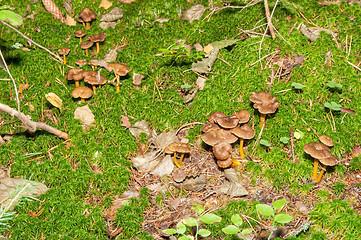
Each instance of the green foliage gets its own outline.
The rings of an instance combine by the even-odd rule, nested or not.
[[[293,88],[300,90],[304,88],[305,86],[302,84],[293,82],[291,85]]]
[[[10,10],[0,10],[0,18],[1,20],[9,22],[12,25],[16,27],[17,27],[23,24],[23,18],[18,14]]]
[[[337,111],[341,111],[341,108],[343,106],[333,101],[331,103],[327,102],[324,104],[324,107],[331,109],[329,110]]]
[[[328,81],[326,84],[327,87],[334,89],[340,89],[342,88],[342,84],[339,83],[335,81]]]

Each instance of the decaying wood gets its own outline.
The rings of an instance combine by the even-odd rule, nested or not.
[[[68,140],[69,138],[68,134],[48,125],[44,123],[40,122],[36,122],[32,121],[30,116],[24,114],[12,108],[7,105],[0,103],[0,110],[9,114],[17,118],[22,122],[25,129],[30,132],[34,132],[38,129],[42,129],[61,138],[65,139],[63,140]]]

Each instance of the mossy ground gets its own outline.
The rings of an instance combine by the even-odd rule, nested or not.
[[[260,64],[250,65],[259,60],[259,49],[261,37],[247,37],[233,46],[220,51],[220,57],[231,65],[217,59],[203,91],[199,92],[191,105],[187,106],[178,91],[184,83],[194,86],[198,75],[188,70],[195,59],[191,57],[174,58],[155,56],[160,53],[160,48],[166,48],[174,44],[180,39],[187,39],[186,44],[199,43],[203,46],[215,41],[240,37],[241,30],[253,29],[257,24],[266,23],[262,2],[245,9],[226,9],[212,15],[209,20],[179,21],[180,12],[194,5],[195,1],[138,1],[128,4],[114,2],[114,6],[122,6],[125,15],[118,23],[115,29],[108,28],[106,42],[101,45],[101,52],[96,58],[101,59],[125,38],[127,43],[126,47],[118,53],[117,62],[127,63],[132,70],[117,95],[112,85],[103,86],[88,103],[95,116],[96,125],[86,133],[72,115],[79,102],[69,97],[73,86],[66,83],[58,84],[57,79],[64,82],[63,67],[46,52],[28,44],[24,38],[2,25],[0,45],[12,73],[18,84],[27,82],[30,86],[21,100],[21,110],[37,121],[41,118],[43,109],[52,109],[58,121],[57,128],[69,133],[73,146],[68,146],[60,139],[43,131],[30,135],[24,133],[16,120],[2,112],[1,134],[15,134],[7,144],[0,147],[0,165],[11,166],[11,175],[46,183],[50,190],[39,197],[39,201],[29,201],[15,208],[17,215],[11,222],[11,228],[7,234],[14,239],[108,239],[102,214],[111,203],[113,197],[125,191],[130,180],[131,156],[137,152],[137,143],[128,130],[121,126],[121,115],[127,115],[133,124],[139,120],[147,120],[158,132],[176,128],[185,123],[196,122],[206,122],[208,115],[215,110],[230,114],[239,109],[245,109],[251,113],[257,134],[259,133],[259,114],[252,108],[249,98],[252,91],[268,90],[265,81],[269,81],[270,68],[261,69]],[[360,119],[361,107],[360,78],[357,70],[346,62],[347,60],[357,65],[360,61],[361,33],[361,9],[357,4],[349,5],[343,2],[339,5],[321,6],[315,1],[279,1],[273,21],[280,34],[286,38],[290,45],[278,37],[274,40],[266,37],[262,44],[262,57],[279,49],[281,56],[296,54],[303,55],[306,62],[292,70],[292,75],[289,82],[282,78],[273,83],[271,93],[291,88],[292,81],[306,86],[302,91],[294,90],[276,94],[281,106],[276,113],[267,118],[262,138],[269,141],[273,145],[268,149],[258,145],[254,157],[261,160],[260,164],[249,162],[244,168],[255,181],[268,181],[280,192],[307,197],[309,193],[318,191],[310,182],[313,161],[303,151],[304,144],[318,140],[310,126],[320,134],[328,134],[334,141],[333,154],[339,158],[345,157],[355,145],[360,144]],[[354,239],[361,235],[360,217],[342,197],[344,192],[341,185],[325,185],[318,196],[319,200],[310,216],[313,223],[310,231],[289,239],[330,239],[338,234],[346,239]],[[79,47],[79,40],[73,36],[66,42],[67,37],[84,26],[66,26],[46,12],[41,2],[33,3],[26,1],[4,0],[0,4],[15,7],[14,11],[24,16],[28,3],[31,13],[36,13],[34,20],[28,19],[18,29],[38,43],[54,51],[63,47],[71,47],[68,63],[74,67],[75,60],[82,58],[90,60]],[[145,193],[142,198],[119,210],[116,220],[124,229],[119,238],[128,239],[139,233],[142,214],[148,203]],[[288,34],[294,24],[307,23],[306,19],[321,27],[337,32],[340,50],[331,35],[322,32],[319,39],[312,43],[296,29]],[[354,191],[342,177],[351,172],[360,172],[360,161],[355,158],[348,169],[343,165],[330,169],[325,177],[332,176],[345,184],[344,188]],[[289,137],[291,127],[303,133],[303,138],[295,141],[295,153],[299,163],[290,162],[291,156],[283,149],[290,147],[280,142],[280,137]],[[242,201],[233,201],[219,214],[227,220],[233,212],[249,210],[250,215],[255,208]],[[98,8],[99,1],[73,1],[74,13],[78,14],[83,7],[88,6],[99,15],[107,11]],[[0,102],[16,108],[16,102],[9,99],[10,84],[6,81],[0,81]],[[323,103],[332,101],[339,103],[344,107],[356,111],[354,115],[337,112],[330,113]],[[48,92],[55,92],[63,101],[63,107],[61,111],[51,106],[44,97]],[[134,90],[131,79],[132,72],[146,75],[141,90]],[[188,131],[191,143],[195,142],[201,134],[199,125]],[[331,80],[342,83],[342,88],[335,92],[324,84]],[[98,20],[93,22],[87,35],[101,32]],[[346,40],[352,37],[350,55],[345,50]],[[31,51],[11,48],[16,43],[21,43]],[[150,24],[158,18],[172,18],[169,22]],[[332,51],[332,61],[327,64],[325,54]],[[36,212],[42,209],[37,217],[30,216],[29,211]],[[6,71],[0,71],[0,78],[8,78]],[[92,166],[97,166],[103,173],[94,173]],[[230,5],[245,5],[240,1],[232,1]],[[113,75],[105,71],[101,72],[109,79]],[[224,236],[218,227],[216,238]],[[145,232],[138,236],[143,239],[149,238]],[[30,103],[36,108],[32,112],[26,103]],[[208,7],[209,1],[196,1]],[[213,1],[214,5],[222,6],[222,1]],[[63,12],[61,0],[55,0]],[[332,129],[330,122],[334,120],[336,129]],[[141,27],[135,28],[137,22],[143,23]],[[254,139],[247,144],[253,148]],[[270,7],[274,6],[275,1],[270,1]]]

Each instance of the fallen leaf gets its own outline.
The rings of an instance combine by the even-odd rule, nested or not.
[[[133,73],[133,87],[136,89],[140,90],[141,83],[144,78],[144,75],[136,73]]]
[[[183,12],[182,12],[181,16],[181,20],[189,20],[192,24],[192,21],[197,20],[199,20],[203,14],[206,9],[203,5],[199,4],[197,4],[188,9]]]
[[[152,174],[161,177],[165,175],[167,175],[171,174],[174,168],[173,158],[169,155],[166,155],[159,163],[151,173]]]
[[[130,133],[136,138],[138,138],[141,132],[142,133],[146,133],[148,135],[148,139],[156,135],[156,133],[155,132],[150,130],[148,122],[144,120],[143,120],[136,122],[134,125],[129,128]]]
[[[203,90],[205,85],[205,83],[207,79],[201,76],[200,75],[197,79],[196,83],[199,89],[199,90]]]
[[[151,23],[154,24],[156,22],[161,22],[159,23],[167,22],[171,19],[165,18],[160,18],[155,20]]]
[[[357,112],[351,109],[345,108],[341,108],[341,112],[346,113],[351,113],[349,114],[353,115]]]
[[[230,39],[226,40],[216,41],[209,44],[205,47],[204,48],[204,52],[208,54],[215,48],[222,49],[235,44],[237,42],[241,40],[239,39]]]
[[[52,121],[55,125],[58,125],[58,121],[54,114],[52,110],[48,109],[47,109],[43,111],[43,115],[49,118],[51,122]]]
[[[193,46],[196,50],[197,52],[204,51],[204,49],[202,45],[198,42],[193,45]]]
[[[123,9],[120,7],[114,7],[109,13],[101,15],[99,18],[100,21],[103,22],[113,22],[123,17]]]
[[[67,14],[66,15],[65,20],[65,24],[69,26],[76,26],[77,22],[70,16]]]
[[[102,0],[99,6],[99,8],[103,7],[103,8],[107,9],[111,7],[113,4],[113,3],[107,0]]]
[[[117,24],[118,23],[112,22],[101,22],[99,25],[100,28],[104,30],[108,28],[108,27],[112,27],[114,29]]]
[[[207,182],[206,179],[205,175],[201,174],[200,176],[186,178],[186,180],[179,184],[175,183],[174,184],[176,187],[184,189],[190,191],[198,191],[205,187]]]
[[[243,185],[239,179],[236,170],[233,168],[228,168],[224,170],[224,174],[227,180],[228,180],[219,190],[221,193],[229,195],[235,197],[239,197],[243,196],[248,195],[248,191],[243,187]]]
[[[74,119],[80,119],[82,123],[82,126],[85,131],[87,131],[90,127],[95,126],[95,117],[92,112],[88,105],[86,105],[82,107],[78,107],[74,112]]]
[[[45,94],[45,98],[54,106],[60,109],[61,109],[62,105],[62,101],[55,93],[49,92],[51,93]]]
[[[337,36],[337,34],[332,31],[331,30],[318,27],[311,28],[307,28],[307,27],[305,24],[301,23],[300,26],[300,30],[303,35],[307,37],[310,41],[314,41],[319,37],[320,33],[320,32],[324,31],[329,34],[331,34],[335,39]]]
[[[159,151],[151,151],[143,155],[139,155],[133,158],[132,159],[133,166],[139,171],[142,172],[149,172],[153,170],[159,163],[159,159],[156,157],[159,155]]]
[[[153,142],[157,147],[161,149],[165,149],[168,145],[175,142],[179,142],[178,138],[176,135],[176,131],[171,131],[169,132],[163,132],[156,137]]]
[[[109,53],[104,56],[104,61],[108,63],[109,62],[115,62],[117,57],[117,53],[116,49],[113,49],[109,51]]]
[[[299,212],[303,214],[304,215],[308,215],[309,211],[306,205],[301,201],[297,201],[296,204],[295,204]]]
[[[124,127],[128,128],[132,125],[131,124],[128,117],[123,115],[121,115],[121,119],[122,123],[121,126],[126,126]]]
[[[211,71],[212,67],[218,56],[219,50],[218,48],[215,48],[211,50],[210,53],[205,55],[200,61],[194,62],[192,64],[192,70],[199,72],[207,72]]]
[[[65,17],[64,19],[63,15],[55,3],[51,0],[42,0],[42,2],[46,10],[54,16],[54,18],[59,19],[63,22],[65,21]]]
[[[93,64],[101,67],[106,68],[107,68],[108,64],[108,63],[103,60],[97,60],[94,59],[90,60],[88,64],[95,63]]]
[[[29,102],[26,102],[28,103],[24,104],[28,106],[30,111],[35,111],[36,110],[34,106]]]
[[[74,14],[73,10],[72,1],[70,0],[64,0],[66,1],[62,2],[63,6],[66,11],[68,11],[69,14],[73,16]]]

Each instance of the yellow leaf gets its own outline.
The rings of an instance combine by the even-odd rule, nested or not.
[[[113,4],[113,3],[107,0],[102,0],[99,6],[99,8],[104,7],[106,9],[110,8]]]
[[[46,99],[54,106],[60,109],[61,109],[62,105],[62,101],[55,93],[49,92],[51,93],[45,94]]]

